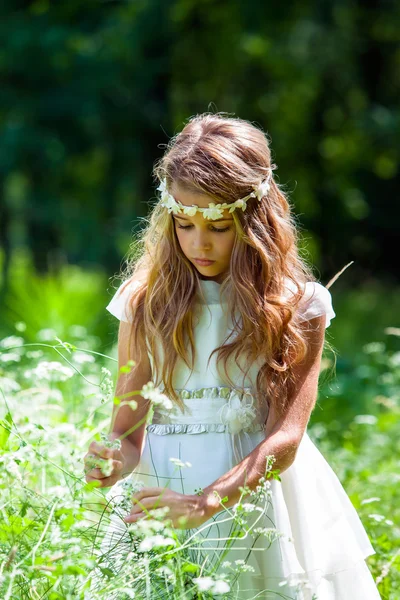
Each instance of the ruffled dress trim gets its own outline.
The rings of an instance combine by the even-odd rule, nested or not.
[[[229,433],[229,426],[225,424],[179,424],[175,423],[165,424],[157,424],[153,423],[146,426],[147,431],[157,435],[180,434],[199,434],[207,432],[208,433]],[[259,423],[255,423],[247,428],[246,431],[251,433],[263,430],[263,425]]]

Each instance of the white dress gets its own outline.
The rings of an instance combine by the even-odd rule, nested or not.
[[[280,475],[282,481],[271,480],[272,501],[257,527],[274,528],[281,534],[271,541],[264,535],[254,533],[236,541],[222,561],[245,560],[254,570],[239,574],[234,588],[239,599],[260,598],[283,598],[291,600],[379,600],[380,596],[364,558],[375,553],[357,513],[336,475],[305,431],[293,464]],[[169,487],[177,492],[191,494],[208,486],[238,463],[264,439],[263,427],[268,409],[255,404],[252,393],[260,363],[253,364],[245,380],[234,362],[229,363],[229,372],[238,387],[229,389],[219,375],[216,366],[217,352],[213,356],[207,369],[207,360],[212,350],[223,343],[232,326],[224,298],[220,299],[220,285],[212,280],[202,280],[195,311],[194,332],[196,347],[195,368],[191,372],[182,361],[178,362],[174,374],[173,384],[191,411],[184,415],[177,408],[170,411],[155,408],[152,423],[147,425],[140,463],[129,478],[144,482],[145,486]],[[225,542],[221,539],[228,536],[233,522],[219,523],[227,515],[222,511],[207,522],[197,556],[199,562],[206,554],[210,561],[217,559]],[[319,283],[308,281],[301,311],[303,321],[326,313],[326,328],[334,316],[330,292]],[[122,284],[107,307],[108,311],[119,319],[128,321],[125,305],[133,284],[122,290]],[[103,541],[103,551],[109,547],[114,533],[121,533],[121,519],[112,519]],[[238,422],[233,417],[250,404],[255,410],[241,430],[233,429]],[[177,468],[170,457],[190,462],[191,467]],[[108,491],[109,501],[120,492],[120,481]],[[259,517],[259,513],[249,513],[247,524]],[[229,402],[234,412],[225,410]]]

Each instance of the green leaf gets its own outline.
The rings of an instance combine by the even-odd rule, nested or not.
[[[6,417],[0,421],[0,449],[5,450],[7,446],[8,439],[9,439],[12,422],[12,417],[10,412],[6,412],[8,413],[4,416]]]

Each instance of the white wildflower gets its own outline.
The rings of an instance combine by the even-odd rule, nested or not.
[[[228,583],[227,582],[222,580],[219,580],[215,582],[215,583],[212,590],[213,594],[224,594],[230,591],[230,587]]]
[[[193,578],[193,582],[196,584],[200,591],[206,591],[210,590],[213,586],[214,584],[214,580],[210,577],[199,577],[197,578]]]
[[[6,353],[0,352],[0,362],[6,363],[13,362],[20,362],[21,358],[20,354],[19,354],[15,352],[10,352]]]
[[[378,497],[373,497],[366,499],[362,500],[361,504],[367,504],[372,502],[379,501],[382,499]]]
[[[377,421],[377,417],[373,415],[367,415],[358,415],[354,418],[354,422],[358,424],[375,425]]]
[[[378,522],[385,520],[385,517],[383,515],[377,514],[369,514],[368,517]]]
[[[363,346],[363,351],[368,354],[372,354],[381,353],[385,351],[385,344],[381,342],[372,342]]]
[[[102,473],[105,477],[109,477],[111,475],[113,468],[113,461],[110,457],[110,459],[103,459],[104,461],[100,467],[100,469]]]
[[[19,321],[15,323],[15,327],[17,331],[22,332],[26,331],[26,323],[22,321]]]
[[[69,489],[65,486],[57,485],[59,486],[54,486],[49,488],[47,492],[50,496],[51,497],[64,498],[68,495],[69,491]]]
[[[8,336],[0,341],[0,347],[5,348],[19,347],[23,346],[24,342],[23,338],[19,336]]]
[[[85,338],[87,334],[87,330],[84,326],[78,325],[73,325],[69,328],[68,332],[72,337],[79,338]]]
[[[5,470],[15,477],[22,483],[23,479],[21,474],[19,470],[18,464],[12,459],[10,459],[5,465]]]
[[[175,540],[171,538],[166,537],[166,538],[161,535],[157,535],[155,536],[147,537],[141,542],[138,548],[138,552],[146,552],[151,550],[155,547],[160,547],[172,545],[175,546],[176,544]]]
[[[170,399],[166,395],[161,393],[159,389],[155,387],[153,382],[148,382],[150,383],[145,384],[140,392],[140,394],[146,399],[150,399],[154,404],[159,405],[163,408],[167,410],[172,409],[173,405]]]
[[[95,362],[95,359],[93,355],[80,351],[77,351],[72,354],[72,360],[76,363],[78,364],[93,363]]]
[[[220,580],[215,581],[210,577],[207,576],[203,577],[194,578],[193,581],[196,584],[200,591],[210,591],[214,594],[224,594],[230,591],[230,586],[226,581]]]
[[[42,329],[37,332],[37,338],[41,341],[53,341],[58,333],[53,329],[49,328],[45,329]]]
[[[8,393],[17,392],[21,390],[21,386],[14,380],[8,377],[0,377],[0,389],[6,394]]]
[[[384,329],[384,333],[389,335],[400,336],[400,328],[392,327],[388,327]]]
[[[377,383],[386,385],[390,385],[394,383],[395,379],[393,373],[389,372],[385,372],[380,375],[378,375],[377,379]]]
[[[399,367],[400,365],[400,352],[396,352],[391,356],[389,358],[389,364],[393,367]]]
[[[109,439],[109,434],[105,434],[104,432],[100,432],[100,437],[103,444],[105,447],[120,450],[121,448],[121,439],[117,438],[113,440]]]
[[[29,370],[25,372],[25,377],[27,374],[35,376],[38,380],[45,380],[55,382],[61,382],[65,381],[69,379],[74,375],[74,371],[70,368],[64,365],[57,361],[43,361],[38,364],[36,368]]]
[[[42,358],[44,354],[42,350],[38,350],[36,351],[27,351],[26,353],[26,357],[28,358],[37,359]]]
[[[123,480],[120,484],[122,488],[126,493],[131,495],[141,490],[145,487],[145,484],[141,481],[132,481],[132,480],[128,478]]]
[[[104,376],[100,383],[101,397],[101,403],[108,402],[114,395],[114,387],[110,371],[106,368],[102,366],[101,372]]]

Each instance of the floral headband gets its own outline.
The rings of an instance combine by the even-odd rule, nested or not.
[[[175,200],[175,198],[168,192],[166,178],[163,179],[157,190],[161,191],[161,200],[160,204],[168,209],[168,213],[180,214],[183,213],[192,216],[198,212],[202,212],[205,219],[214,220],[221,218],[225,209],[229,209],[230,214],[237,208],[241,208],[244,212],[247,207],[247,200],[252,197],[257,197],[258,201],[261,201],[263,197],[267,194],[270,188],[270,181],[272,174],[272,170],[270,167],[267,178],[256,185],[252,186],[254,191],[242,198],[230,204],[224,203],[216,204],[210,202],[208,208],[201,208],[196,205],[186,206]]]

